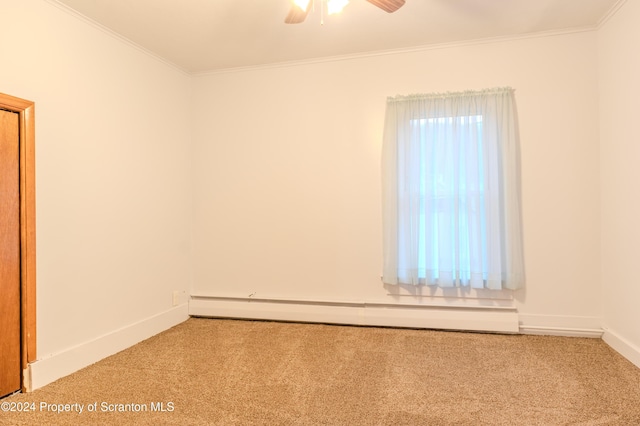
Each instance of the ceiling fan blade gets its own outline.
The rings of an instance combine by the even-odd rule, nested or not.
[[[405,0],[366,0],[370,3],[389,13],[393,13],[400,8],[405,4]]]
[[[310,1],[305,11],[293,3],[285,19],[285,23],[290,24],[295,24],[304,22],[305,19],[311,8],[312,2]]]

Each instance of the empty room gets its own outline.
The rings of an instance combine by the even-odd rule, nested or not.
[[[640,210],[640,140],[635,115],[640,109],[640,2],[633,0],[141,0],[0,0],[0,290],[0,424],[524,424],[640,424],[640,288],[637,277],[624,274],[637,266]]]

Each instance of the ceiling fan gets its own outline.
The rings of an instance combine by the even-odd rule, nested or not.
[[[302,23],[311,9],[314,2],[314,0],[294,0],[290,10],[285,19],[285,23],[292,24]],[[393,13],[405,4],[405,0],[365,0],[388,13]],[[329,13],[332,14],[332,4],[336,7],[334,10],[338,13],[348,2],[348,0],[327,0],[327,4],[329,8]]]

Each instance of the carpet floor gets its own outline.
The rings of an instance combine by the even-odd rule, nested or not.
[[[0,425],[448,425],[640,425],[640,370],[598,339],[468,333],[405,329],[192,318],[186,322],[31,393],[14,395],[1,400]]]

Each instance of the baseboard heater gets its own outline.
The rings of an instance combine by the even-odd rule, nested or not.
[[[519,333],[519,320],[517,310],[511,307],[453,306],[402,304],[391,304],[364,302],[348,302],[293,300],[198,296],[192,295],[189,304],[189,315],[200,317],[249,319],[303,322],[371,326],[381,326],[488,332]]]

